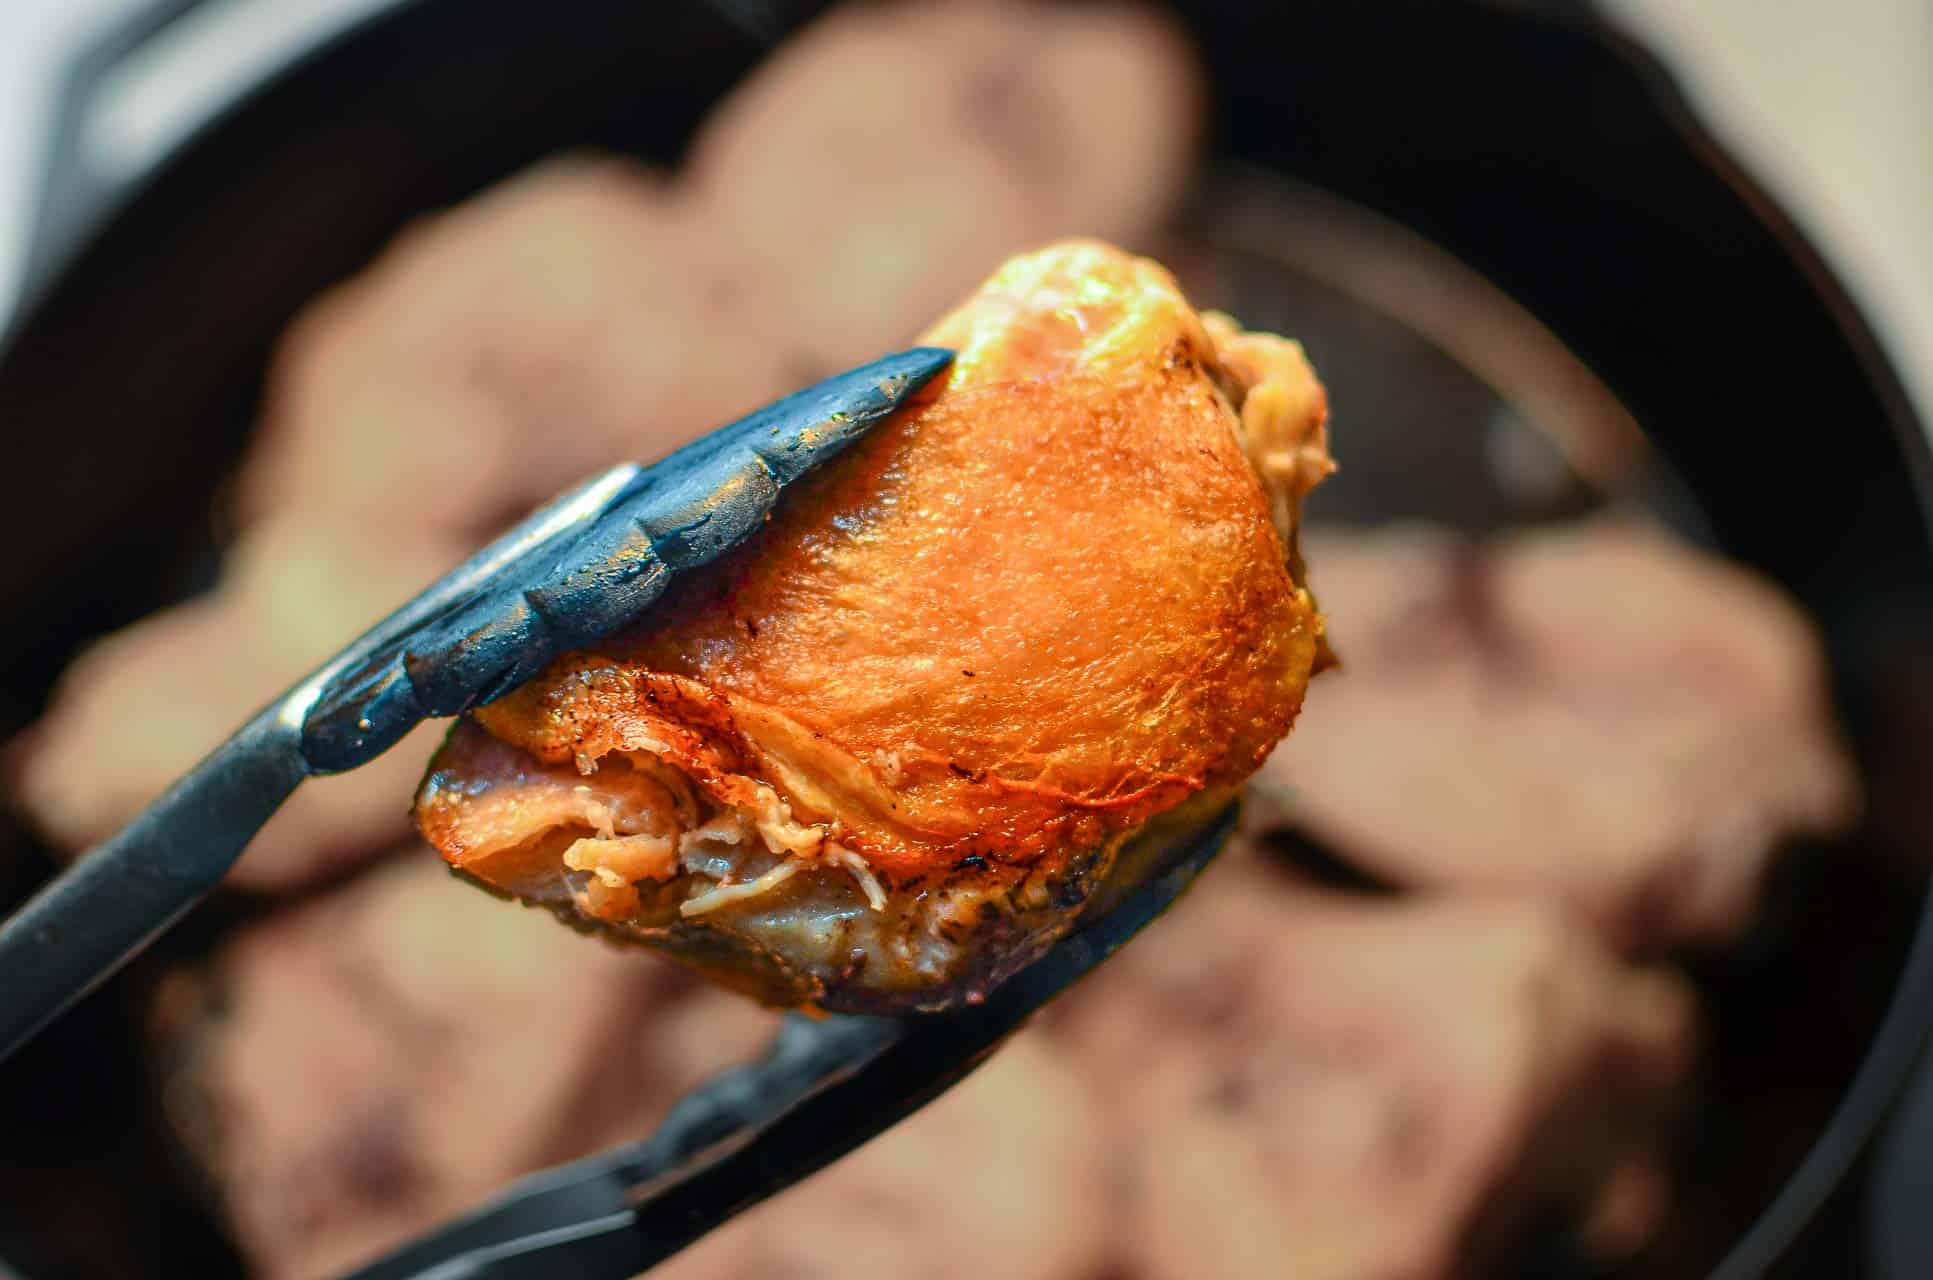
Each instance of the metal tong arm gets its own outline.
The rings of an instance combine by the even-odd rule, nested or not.
[[[297,746],[297,735],[271,710],[258,715],[113,837],[57,877],[0,927],[0,1058],[4,1058],[172,925],[213,887],[255,834],[308,773]]]
[[[303,753],[303,727],[312,705],[335,673],[353,664],[359,656],[386,647],[470,596],[534,542],[551,537],[592,502],[631,481],[639,469],[626,463],[552,503],[440,580],[254,717],[107,841],[87,852],[0,926],[0,1060],[135,956],[212,890],[260,829],[301,782],[317,771]]]
[[[682,448],[649,468],[625,463],[543,507],[423,592],[258,714],[107,842],[87,853],[0,926],[0,1060],[144,948],[214,887],[263,825],[307,776],[355,769],[380,754],[426,718],[454,715],[506,693],[561,653],[613,634],[637,619],[677,576],[708,564],[755,532],[786,488],[887,417],[950,363],[950,351],[924,347],[885,357],[779,401]]]

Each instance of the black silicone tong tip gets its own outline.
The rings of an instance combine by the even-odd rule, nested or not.
[[[352,770],[385,750],[425,718],[455,715],[500,696],[537,673],[556,655],[611,635],[637,620],[679,575],[708,564],[749,537],[771,512],[785,488],[842,451],[947,367],[950,351],[916,347],[850,371],[766,407],[674,453],[650,468],[620,468],[536,514],[462,566],[429,593],[355,644],[320,690],[303,723],[301,751],[314,772]]]

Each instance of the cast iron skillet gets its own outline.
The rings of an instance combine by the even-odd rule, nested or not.
[[[1847,1005],[1893,1005],[1836,1116],[1775,1199],[1745,1206],[1757,1219],[1718,1269],[1729,1280],[1780,1268],[1850,1274],[1847,1204],[1861,1193],[1860,1156],[1915,1060],[1933,998],[1933,928],[1919,906],[1930,802],[1914,792],[1933,681],[1933,560],[1926,517],[1933,465],[1901,387],[1842,288],[1784,216],[1695,123],[1658,65],[1569,6],[1387,1],[1360,5],[1181,2],[1217,86],[1215,150],[1224,158],[1294,176],[1407,226],[1490,277],[1598,372],[1685,481],[1721,548],[1786,585],[1823,626],[1843,709],[1874,801],[1861,852],[1881,872],[1852,920],[1829,898],[1802,905],[1861,948],[1844,973],[1892,975],[1841,993]],[[0,409],[17,484],[1,511],[0,730],[25,722],[77,646],[203,584],[217,535],[206,515],[248,429],[269,344],[302,302],[359,266],[409,217],[453,202],[565,145],[592,143],[673,162],[708,106],[819,3],[809,0],[609,5],[592,0],[418,0],[357,25],[254,87],[128,189],[93,190],[56,162],[29,295],[0,354]],[[232,1265],[195,1207],[155,1180],[167,1157],[148,1132],[130,1022],[155,966],[131,972],[0,1073],[0,1250],[34,1274],[58,1262],[36,1246],[81,1209],[59,1190],[110,1158],[119,1179],[93,1169],[92,1253],[76,1267],[215,1274]],[[141,35],[194,0],[167,0],[149,21],[116,33],[79,66],[73,102]],[[24,833],[11,829],[0,855],[5,901],[23,894],[45,869]],[[1740,989],[1770,1012],[1831,1006],[1835,971],[1810,991]],[[219,906],[172,944],[177,954],[221,927]],[[1813,1030],[1797,1015],[1782,1033],[1797,1051]],[[1576,1276],[1576,1265],[1547,1261],[1534,1274]],[[1751,1088],[1778,1081],[1760,1062]]]

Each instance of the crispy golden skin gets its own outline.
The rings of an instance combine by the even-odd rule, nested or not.
[[[963,980],[990,981],[1023,952],[1048,940],[1106,871],[1120,842],[1155,816],[1197,796],[1225,796],[1259,766],[1293,721],[1319,649],[1320,618],[1289,568],[1295,501],[1327,470],[1321,390],[1294,345],[1203,323],[1162,268],[1096,243],[1072,241],[1014,260],[925,338],[960,351],[945,382],[788,498],[767,528],[699,581],[680,586],[628,637],[566,660],[458,728],[418,802],[422,830],[455,866],[523,897],[560,902],[559,876],[582,872],[569,901],[582,914],[660,942],[674,906],[688,934],[694,896],[716,886],[681,834],[723,812],[754,816],[769,857],[727,871],[729,882],[777,871],[788,910],[849,918],[861,895],[896,924],[880,932],[759,934],[781,997],[826,1000],[830,987],[894,991],[922,1003]],[[738,903],[697,927],[731,934]],[[788,881],[788,857],[824,874]],[[944,958],[912,938],[944,934]],[[764,892],[744,909],[772,914]]]

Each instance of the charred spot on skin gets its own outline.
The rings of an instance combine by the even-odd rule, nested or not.
[[[847,985],[856,983],[867,967],[867,955],[863,948],[853,947],[848,952],[846,961],[835,974],[832,981],[836,985]]]
[[[1083,905],[1090,895],[1089,877],[1085,874],[1079,874],[1059,878],[1053,882],[1051,891],[1055,906],[1063,910],[1071,911]]]

